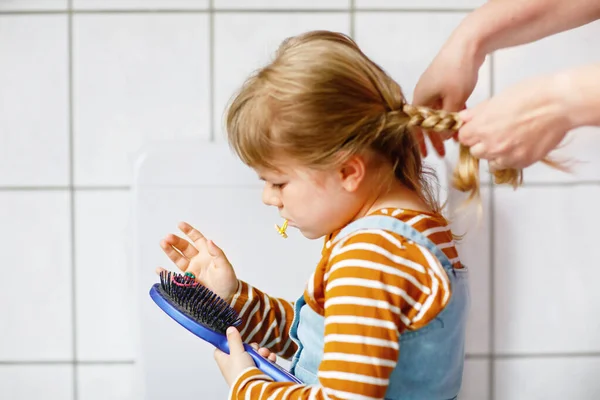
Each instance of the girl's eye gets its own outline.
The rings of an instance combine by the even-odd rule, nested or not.
[[[285,185],[285,183],[280,183],[282,184],[272,184],[273,188],[280,189],[282,189]]]

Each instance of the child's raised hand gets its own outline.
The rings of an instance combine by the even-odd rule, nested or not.
[[[238,281],[234,271],[223,251],[210,240],[206,239],[199,231],[187,223],[182,222],[177,226],[193,243],[173,234],[169,234],[160,242],[160,246],[166,254],[177,266],[182,272],[192,272],[198,281],[227,302],[231,301],[238,287]],[[163,268],[158,268],[157,273],[161,272]]]

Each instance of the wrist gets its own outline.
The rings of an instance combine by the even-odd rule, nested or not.
[[[547,87],[551,90],[554,102],[559,105],[561,114],[565,116],[569,129],[572,129],[583,126],[588,125],[589,114],[585,112],[587,108],[582,94],[584,89],[580,86],[581,82],[578,78],[577,73],[573,71],[562,71],[552,76],[552,80]]]
[[[483,33],[478,27],[477,20],[468,15],[459,26],[452,34],[448,41],[447,47],[452,51],[458,51],[463,58],[470,61],[471,64],[478,70],[484,62],[487,55],[490,51],[488,49],[488,44]]]
[[[227,303],[232,304],[233,300],[239,298],[237,297],[240,297],[235,295],[239,295],[241,283],[239,279],[236,279],[236,281],[235,290],[225,299]]]

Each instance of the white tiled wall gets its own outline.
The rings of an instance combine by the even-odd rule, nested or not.
[[[203,137],[221,140],[223,108],[244,76],[266,61],[282,38],[308,29],[330,29],[352,34],[367,54],[397,79],[409,99],[420,73],[467,11],[482,4],[484,0],[331,0],[325,1],[205,0],[0,0],[0,249],[5,284],[0,292],[0,385],[3,399],[135,400],[135,313],[132,304],[132,274],[129,195],[135,151],[150,141]],[[584,127],[558,155],[576,160],[573,176],[537,166],[525,171],[526,187],[514,192],[508,188],[484,188],[481,219],[475,213],[455,215],[456,234],[467,233],[461,245],[462,258],[472,271],[472,312],[469,324],[463,400],[599,398],[600,328],[597,317],[600,303],[596,281],[600,265],[595,251],[596,227],[600,222],[600,130]],[[501,51],[486,60],[470,106],[525,77],[599,59],[600,22],[526,46]],[[452,193],[450,206],[460,206],[462,197]]]

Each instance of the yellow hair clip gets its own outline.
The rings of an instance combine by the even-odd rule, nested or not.
[[[284,220],[284,222],[282,226],[281,227],[276,224],[275,227],[278,232],[283,238],[287,238],[288,237],[285,231],[286,231],[288,224],[288,220]]]

